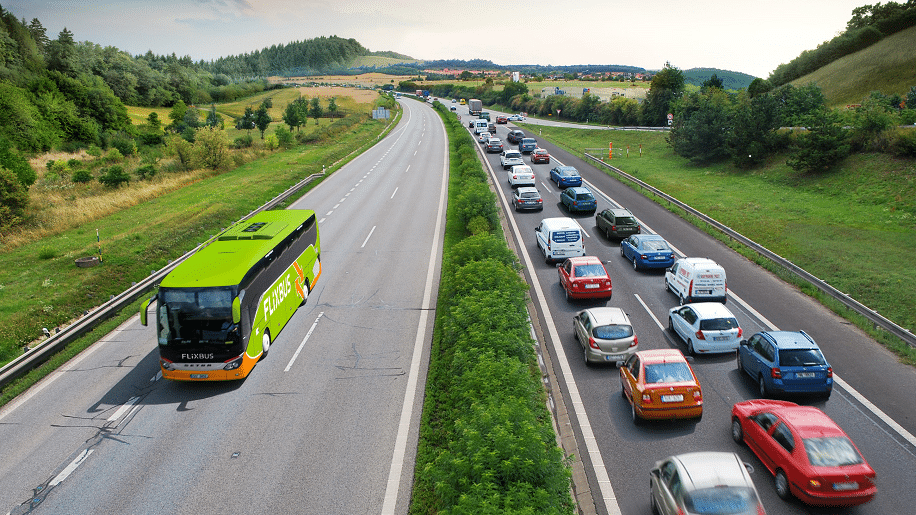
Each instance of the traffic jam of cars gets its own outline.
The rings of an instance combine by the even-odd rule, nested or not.
[[[522,130],[509,125],[507,143],[496,146],[491,135],[481,141],[484,152],[501,152],[500,159],[509,184],[513,209],[542,211],[549,196],[555,198],[563,216],[540,218],[534,230],[534,244],[547,263],[556,266],[557,282],[567,302],[581,305],[573,318],[573,335],[586,366],[609,365],[618,371],[620,394],[634,424],[641,427],[667,420],[674,424],[692,424],[704,417],[704,390],[694,369],[705,356],[733,356],[737,377],[747,381],[760,398],[734,403],[731,413],[705,413],[728,421],[734,443],[750,450],[772,477],[775,493],[783,500],[795,499],[810,506],[846,507],[866,503],[876,496],[876,473],[846,433],[823,411],[804,402],[829,399],[833,388],[833,368],[812,337],[804,331],[762,331],[747,335],[727,305],[728,291],[725,268],[705,257],[679,257],[662,235],[647,233],[637,218],[624,206],[599,209],[598,200],[575,167],[553,162],[552,168],[532,166],[552,163],[549,153]],[[762,514],[766,512],[748,470],[754,469],[735,452],[689,450],[660,460],[650,471],[650,501],[653,514]],[[667,334],[675,349],[639,349],[639,329],[622,308],[608,305],[613,298],[612,277],[600,256],[588,253],[581,215],[594,217],[594,229],[608,241],[619,244],[620,257],[640,276],[656,274],[659,286],[672,294],[673,306],[667,309]],[[539,174],[559,191],[546,196],[538,190]],[[496,123],[517,122],[521,115],[499,116]]]

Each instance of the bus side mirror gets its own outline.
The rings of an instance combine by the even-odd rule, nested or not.
[[[148,322],[147,310],[150,304],[156,297],[151,297],[143,302],[140,309],[140,321],[142,326],[147,326]]]
[[[241,318],[240,301],[239,297],[234,297],[232,304],[232,319],[234,324],[238,324],[240,322]]]

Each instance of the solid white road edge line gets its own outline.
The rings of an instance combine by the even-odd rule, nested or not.
[[[606,511],[611,515],[620,515],[621,511],[595,437],[567,359],[551,314],[528,251],[522,252],[525,264],[530,272],[532,284],[540,307],[546,318],[545,322],[560,366],[563,380],[569,393],[574,412],[580,427],[585,445]],[[506,217],[520,246],[524,249],[524,242],[514,217]],[[509,206],[506,196],[501,188],[495,188],[503,204],[504,209],[508,212]],[[492,178],[496,181],[496,176],[488,161],[484,161]]]
[[[425,331],[431,307],[432,289],[435,277],[436,260],[441,258],[437,245],[443,229],[443,221],[446,198],[448,175],[448,141],[445,137],[439,204],[436,227],[430,253],[425,287],[407,385],[398,428],[381,515],[393,515],[395,511],[407,446],[414,403],[417,392],[420,367],[425,336]]]

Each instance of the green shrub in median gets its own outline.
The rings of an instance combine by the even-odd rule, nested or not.
[[[411,514],[572,514],[576,510],[569,491],[571,475],[561,449],[557,445],[530,333],[526,307],[527,285],[518,274],[519,263],[502,238],[494,193],[489,188],[472,140],[454,116],[439,106],[450,138],[451,160],[447,224],[434,339],[432,348],[417,458],[416,478],[410,510]]]

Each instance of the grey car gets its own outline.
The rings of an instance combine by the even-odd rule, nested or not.
[[[753,471],[750,465],[742,462],[738,454],[731,452],[693,452],[669,457],[656,463],[650,473],[650,482],[652,513],[666,515],[690,514],[729,515],[759,515],[765,512],[749,472]]]

